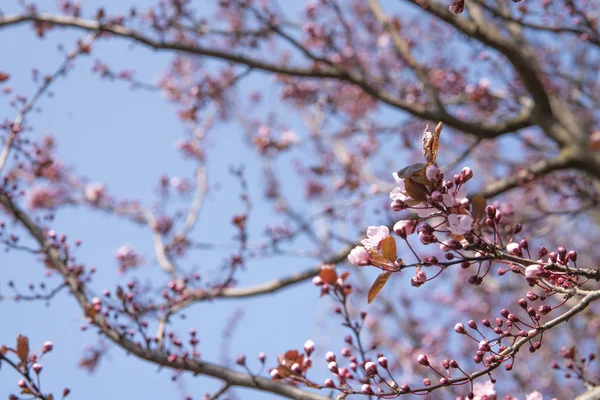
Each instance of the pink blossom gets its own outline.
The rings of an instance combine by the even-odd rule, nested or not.
[[[390,192],[390,196],[391,200],[397,200],[405,202],[406,201],[410,199],[410,197],[406,195],[406,191],[404,183],[401,179],[400,181],[397,181],[397,186]],[[395,178],[399,179],[401,178],[398,178],[395,174]]]
[[[390,42],[390,38],[389,34],[385,33],[382,34],[377,37],[377,45],[379,48],[383,48],[387,47]]]
[[[476,382],[473,386],[474,400],[496,400],[496,393],[494,389],[494,384],[488,381],[484,383]]]
[[[291,130],[288,130],[283,132],[281,136],[281,140],[284,145],[290,145],[298,142],[298,138],[295,132]]]
[[[59,205],[63,201],[61,193],[56,188],[40,187],[33,187],[27,192],[26,199],[28,208],[32,210],[39,209],[50,209],[54,208]]]
[[[525,400],[543,400],[543,396],[540,392],[536,391],[533,392],[528,394],[527,395]]]
[[[389,236],[389,229],[384,225],[378,227],[374,226],[369,226],[367,230],[367,239],[364,239],[360,242],[366,247],[375,248],[379,248],[380,244],[385,238]]]
[[[443,202],[446,207],[452,207],[464,201],[467,197],[467,191],[465,187],[461,187],[458,191],[453,192],[449,194],[447,193],[442,195],[443,199]]]
[[[119,269],[122,274],[127,270],[137,266],[142,262],[139,256],[131,246],[127,245],[124,245],[117,249],[114,254],[117,259],[119,263]]]
[[[366,249],[362,246],[358,246],[353,248],[348,256],[348,259],[350,263],[356,266],[364,266],[369,265],[370,261],[369,260],[369,255]]]
[[[420,217],[423,218],[427,218],[435,214],[439,214],[440,212],[436,209],[427,205],[426,203],[422,203],[422,204],[417,205],[411,209]]]
[[[85,197],[88,202],[96,204],[105,196],[105,186],[101,183],[91,183],[85,186]]]
[[[452,214],[448,216],[448,220],[449,230],[453,233],[458,235],[462,235],[472,230],[473,218],[469,215],[462,215]]]

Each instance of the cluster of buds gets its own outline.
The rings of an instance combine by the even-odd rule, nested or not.
[[[348,283],[346,281],[350,274],[348,271],[338,276],[334,265],[328,264],[323,264],[321,267],[321,271],[319,275],[314,277],[312,281],[314,285],[321,288],[321,296],[328,294],[332,290],[336,291],[345,295],[352,293],[352,286]]]

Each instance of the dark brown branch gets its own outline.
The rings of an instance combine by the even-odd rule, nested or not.
[[[496,17],[509,22],[515,23],[525,28],[534,30],[560,34],[561,33],[565,33],[579,35],[585,34],[589,35],[589,42],[597,46],[600,46],[600,40],[596,32],[593,29],[585,30],[574,27],[551,26],[524,21],[522,18],[518,19],[504,14],[495,8],[482,1],[477,1],[480,5],[490,12]]]
[[[358,86],[368,94],[385,103],[422,119],[434,121],[441,121],[448,126],[471,135],[481,138],[493,138],[528,127],[532,125],[530,110],[525,110],[512,119],[496,123],[488,123],[483,121],[469,122],[459,119],[444,112],[430,110],[427,106],[420,105],[397,97],[367,81],[357,74],[353,72],[341,69],[336,66],[319,64],[319,67],[312,68],[280,65],[263,61],[259,59],[228,51],[169,41],[157,40],[117,24],[103,24],[97,21],[73,17],[39,13],[40,14],[17,15],[13,14],[0,17],[0,28],[28,22],[35,22],[86,30],[106,32],[116,36],[129,39],[157,50],[171,50],[209,57],[247,66],[251,68],[263,71],[296,77],[334,79],[345,81]]]
[[[514,175],[506,177],[486,186],[484,190],[481,193],[484,197],[489,198],[493,197],[512,189],[531,180],[555,171],[569,168],[575,166],[575,162],[571,157],[569,152],[563,152],[558,156],[549,160],[542,160],[535,163],[528,168],[520,171]]]
[[[542,71],[532,50],[523,38],[507,41],[491,23],[484,18],[482,8],[475,3],[467,3],[471,19],[453,14],[446,6],[430,0],[409,0],[411,3],[447,23],[466,35],[496,50],[505,57],[512,65],[515,72],[531,95],[534,102],[531,119],[543,129],[545,133],[562,147],[566,147],[572,143],[574,136],[581,136],[581,128],[571,113],[559,98],[549,95],[542,81]]]

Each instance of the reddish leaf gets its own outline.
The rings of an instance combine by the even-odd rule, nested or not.
[[[378,276],[374,283],[369,290],[368,295],[368,303],[370,304],[377,295],[379,293],[386,283],[391,275],[391,272],[384,272]]]
[[[426,188],[423,184],[417,182],[409,177],[404,180],[406,191],[409,196],[416,200],[422,201],[426,201],[427,197],[427,193]]]
[[[53,400],[53,396],[52,394],[48,394],[46,397],[47,400]]]
[[[330,266],[325,266],[324,264],[321,269],[320,275],[319,275],[322,280],[327,283],[331,285],[334,284],[337,278],[337,273],[336,273],[334,268]]]
[[[0,72],[0,83],[6,81],[10,78],[10,75],[4,72]]]
[[[26,363],[29,355],[29,342],[27,337],[19,334],[17,340],[17,342],[16,353],[20,360],[23,365]]]
[[[427,127],[426,128],[423,135],[422,144],[423,153],[425,158],[428,163],[435,163],[437,156],[438,149],[439,143],[439,137],[441,133],[442,127],[441,121],[436,127],[433,133],[429,131]]]
[[[286,360],[297,360],[295,359],[299,356],[299,352],[296,350],[290,350],[285,353],[283,357]]]
[[[371,264],[377,267],[384,267],[391,266],[390,262],[382,255],[376,250],[371,248],[367,249],[367,250]]]
[[[302,366],[304,359],[304,354],[300,354],[297,350],[291,350],[286,352],[283,356],[278,356],[279,365],[277,368],[280,373],[283,377],[288,377],[295,374],[291,369],[291,366],[296,363]]]
[[[416,163],[401,169],[395,173],[400,177],[398,178],[405,179],[416,174],[420,173],[424,174],[425,169],[428,165],[424,163]]]
[[[21,394],[33,394],[33,393],[30,388],[26,387],[24,387],[23,389],[22,387]]]
[[[350,275],[350,272],[346,272],[342,274],[340,278],[343,280],[347,279]]]
[[[381,248],[383,257],[392,263],[396,261],[397,255],[396,241],[395,241],[394,237],[390,236],[388,236],[382,241]]]
[[[122,287],[121,286],[117,286],[116,293],[116,295],[119,300],[123,300],[124,298],[124,291]]]
[[[97,314],[97,312],[93,305],[89,305],[91,306],[87,307],[85,314],[86,316],[92,319],[94,319]]]
[[[3,344],[0,348],[0,355],[4,355],[8,352],[8,348],[4,345]]]
[[[485,197],[480,194],[476,194],[471,201],[471,213],[473,217],[477,221],[482,220],[486,215],[485,210],[487,203]]]

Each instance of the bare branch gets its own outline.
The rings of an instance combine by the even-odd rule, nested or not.
[[[178,357],[173,361],[169,361],[169,354],[161,350],[153,350],[141,347],[113,328],[100,313],[93,315],[92,321],[107,338],[126,351],[140,358],[161,366],[208,376],[222,380],[230,385],[257,389],[294,399],[307,400],[328,400],[329,397],[303,390],[288,384],[272,381],[268,379],[238,372],[231,369],[207,362],[186,358]],[[0,191],[0,204],[6,208],[24,227],[33,237],[44,250],[49,260],[56,269],[64,278],[85,314],[92,305],[85,292],[85,286],[76,275],[69,271],[56,248],[49,245],[41,228],[22,210],[18,207],[6,193]]]
[[[10,132],[4,147],[0,155],[0,175],[5,165],[17,135],[22,129],[27,115],[32,109],[38,101],[47,91],[51,85],[55,82],[57,78],[65,73],[71,61],[80,54],[87,52],[87,47],[97,38],[97,33],[92,33],[81,42],[77,44],[77,48],[68,53],[63,62],[51,76],[44,78],[43,82],[34,94],[19,112],[12,124]]]
[[[370,83],[354,72],[340,69],[336,66],[317,64],[311,68],[278,65],[228,51],[177,42],[156,40],[121,25],[114,24],[103,24],[97,21],[73,17],[40,13],[24,15],[6,15],[0,18],[0,28],[27,22],[36,22],[91,31],[107,32],[119,37],[126,38],[157,50],[167,50],[180,51],[190,54],[209,57],[247,66],[254,69],[296,77],[334,79],[348,82],[357,85],[368,94],[385,103],[422,119],[436,121],[441,121],[448,126],[466,133],[482,138],[493,138],[528,127],[532,125],[530,110],[525,110],[514,118],[495,123],[490,123],[483,121],[468,122],[447,114],[431,110],[427,107],[407,100],[401,99]]]

